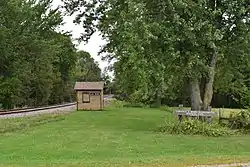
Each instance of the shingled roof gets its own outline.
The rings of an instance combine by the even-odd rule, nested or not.
[[[75,85],[74,89],[77,90],[102,90],[104,86],[104,82],[76,82]]]

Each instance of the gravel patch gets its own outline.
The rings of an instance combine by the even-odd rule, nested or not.
[[[36,111],[27,112],[23,113],[18,113],[6,115],[0,115],[0,119],[13,118],[22,117],[29,116],[33,116],[45,114],[54,113],[67,113],[76,111],[76,105],[71,105],[73,106],[68,106],[57,108],[47,109]]]
[[[76,111],[76,105],[72,105],[70,106],[66,106],[58,108],[46,109],[37,111],[33,111],[29,112],[19,113],[4,115],[0,115],[0,119],[13,118],[29,116],[35,116],[44,114],[55,113],[67,113]],[[104,106],[106,106],[110,104],[112,100],[113,100],[111,95],[109,95],[104,97]]]

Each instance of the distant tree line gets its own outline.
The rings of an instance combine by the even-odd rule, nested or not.
[[[82,51],[77,51],[75,46],[72,42],[69,33],[62,33],[55,30],[63,23],[62,15],[58,8],[54,9],[51,8],[51,0],[1,0],[0,3],[0,102],[2,108],[9,109],[16,107],[29,106],[40,106],[74,101],[75,95],[73,89],[75,81],[94,81],[101,80],[101,70],[89,53]]]

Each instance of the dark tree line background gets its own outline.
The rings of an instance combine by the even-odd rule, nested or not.
[[[57,32],[56,28],[63,23],[62,15],[58,9],[51,10],[51,0],[41,0],[37,1],[31,0],[1,0],[0,3],[0,104],[2,108],[9,109],[16,107],[33,106],[41,106],[74,101],[75,95],[73,89],[75,81],[97,81],[101,80],[101,70],[90,54],[84,51],[77,51],[75,45],[72,43],[70,34]]]

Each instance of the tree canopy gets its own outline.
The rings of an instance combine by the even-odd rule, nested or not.
[[[81,73],[77,75],[78,63],[82,59],[86,59],[87,65],[83,64],[84,72],[88,70],[92,77],[99,79],[100,68],[95,64],[93,59],[91,59],[89,54],[78,56],[82,52],[77,51],[75,46],[72,42],[71,37],[68,33],[63,33],[56,31],[57,27],[63,23],[62,14],[58,8],[52,9],[51,4],[51,0],[1,0],[0,3],[0,103],[7,109],[20,106],[37,106],[67,102],[73,101],[75,96],[73,90],[74,81],[81,79]],[[88,64],[94,64],[94,70],[92,66],[88,66]]]
[[[64,0],[66,8],[69,14],[77,13],[75,23],[81,24],[85,31],[80,39],[86,42],[94,32],[100,31],[102,36],[108,43],[103,47],[102,52],[111,53],[104,57],[107,60],[116,59],[117,61],[114,66],[117,87],[124,93],[128,94],[130,99],[138,102],[153,103],[159,105],[164,101],[170,101],[187,102],[191,105],[192,109],[199,110],[203,109],[207,110],[212,101],[212,98],[216,99],[220,94],[224,98],[229,98],[241,107],[250,105],[249,61],[250,57],[249,50],[249,36],[250,8],[249,1],[243,0],[228,1],[224,0],[219,1],[215,0],[156,0],[152,1],[146,0],[139,1],[133,0],[73,0]]]

